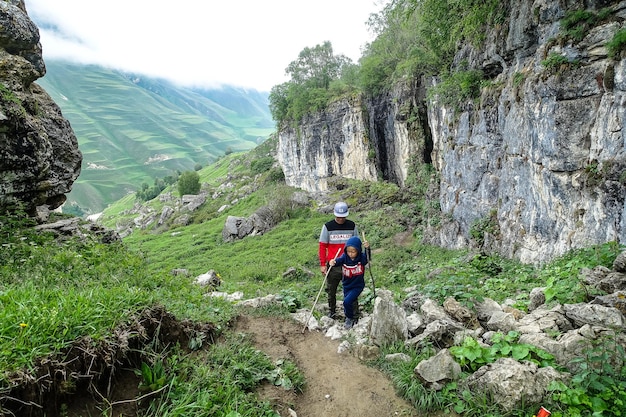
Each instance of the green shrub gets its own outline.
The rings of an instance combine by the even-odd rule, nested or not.
[[[142,201],[148,201],[153,199],[157,197],[167,186],[167,185],[164,179],[155,178],[153,187],[151,187],[146,183],[142,183],[141,189],[137,190],[135,194],[138,199]]]
[[[571,60],[567,57],[559,53],[553,52],[544,60],[541,63],[548,71],[553,72],[572,66],[578,65],[579,62],[576,60]]]
[[[584,356],[574,359],[573,363],[578,369],[567,384],[559,381],[554,381],[547,387],[552,396],[553,403],[549,406],[555,417],[591,415],[606,416],[622,416],[626,405],[626,367],[624,361],[625,353],[624,348],[615,342],[615,335],[612,337],[587,350]]]
[[[565,36],[575,40],[576,41],[581,41],[593,27],[604,21],[613,14],[612,8],[603,8],[597,12],[589,10],[581,9],[568,11],[565,16],[560,22]]]
[[[195,195],[199,192],[201,187],[200,182],[199,174],[194,171],[184,171],[180,176],[178,180],[178,191],[181,196],[189,194]]]
[[[267,182],[271,183],[275,183],[280,182],[285,180],[285,176],[283,170],[279,167],[275,168],[270,169],[267,175]]]
[[[431,98],[436,97],[439,102],[444,106],[451,107],[456,110],[460,110],[468,101],[474,100],[480,97],[481,85],[483,78],[483,73],[479,70],[469,70],[467,71],[459,71],[447,76],[443,77],[441,83],[432,88],[429,94]]]
[[[613,59],[618,59],[622,51],[626,50],[626,29],[622,29],[616,33],[611,40],[606,45],[608,56]]]
[[[497,217],[497,210],[493,209],[487,216],[476,220],[471,224],[469,232],[470,237],[477,243],[478,247],[482,247],[485,242],[485,238],[487,235],[496,236],[500,233],[499,228]]]
[[[570,37],[578,41],[582,40],[586,35],[591,27],[597,22],[597,15],[591,11],[585,10],[574,10],[566,13],[565,18],[561,20],[561,26],[565,33],[565,35]]]
[[[275,159],[270,156],[252,161],[250,167],[252,175],[255,175],[269,171],[275,163]]]
[[[506,334],[496,333],[492,338],[490,346],[483,346],[475,339],[471,337],[466,337],[462,345],[450,347],[449,351],[452,355],[465,371],[474,372],[484,365],[490,364],[503,357],[509,357],[521,362],[524,361],[529,361],[543,367],[550,366],[557,367],[554,356],[543,350],[529,344],[521,344],[517,343],[520,335],[518,332],[512,331]]]

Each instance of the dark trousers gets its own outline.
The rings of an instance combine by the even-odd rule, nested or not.
[[[336,312],[337,296],[337,291],[342,279],[342,268],[339,266],[335,266],[330,269],[327,276],[325,290],[328,295],[328,304],[330,312]],[[351,318],[358,319],[359,317],[359,310],[358,297],[352,304],[353,317]]]
[[[344,301],[344,311],[346,318],[354,320],[358,320],[359,316],[358,301],[359,296],[363,290],[362,286],[361,288],[352,288],[348,290],[343,289]]]
[[[342,276],[342,268],[339,266],[331,267],[327,274],[326,285],[325,289],[328,295],[328,304],[330,312],[335,312],[336,308],[336,298],[338,287],[341,282]]]

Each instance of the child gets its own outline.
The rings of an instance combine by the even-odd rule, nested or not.
[[[368,256],[362,250],[362,243],[359,237],[353,235],[346,243],[344,253],[338,258],[329,260],[329,266],[342,266],[342,284],[344,296],[343,305],[344,311],[346,318],[344,329],[351,329],[356,322],[352,303],[356,304],[358,298],[365,286],[365,267],[368,262]],[[369,244],[366,240],[363,245],[369,252]]]
[[[321,273],[326,276],[326,291],[328,295],[328,303],[329,311],[328,316],[333,319],[337,318],[335,313],[336,307],[337,290],[342,278],[342,274],[340,266],[330,268],[328,262],[331,258],[339,256],[342,252],[348,239],[353,236],[358,236],[358,232],[356,224],[347,218],[349,214],[348,204],[340,201],[335,204],[333,213],[335,218],[325,223],[322,228],[319,239],[319,256]]]

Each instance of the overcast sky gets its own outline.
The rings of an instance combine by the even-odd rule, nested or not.
[[[366,25],[369,14],[381,11],[385,0],[120,0],[25,0],[30,18],[39,26],[44,59],[67,58],[84,63],[93,63],[151,76],[167,78],[178,83],[211,86],[221,83],[267,91],[273,86],[286,81],[285,69],[305,47],[313,47],[327,40],[331,42],[335,54],[344,54],[356,62],[361,55],[361,47],[373,38]]]

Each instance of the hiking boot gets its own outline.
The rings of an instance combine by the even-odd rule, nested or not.
[[[337,317],[336,313],[333,311],[329,311],[327,314],[328,317],[332,319],[336,319]]]
[[[353,319],[347,318],[346,319],[344,326],[345,329],[350,329],[354,326],[355,322]]]

